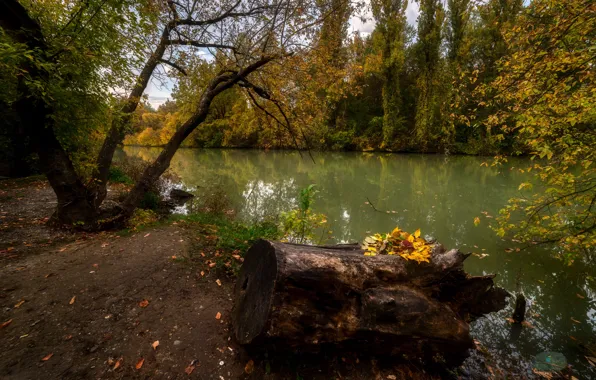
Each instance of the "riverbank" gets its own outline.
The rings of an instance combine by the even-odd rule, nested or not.
[[[302,149],[278,147],[269,147],[267,148],[255,146],[217,146],[207,147],[187,145],[180,148],[183,149],[228,150],[249,150],[261,151],[300,152],[306,155],[310,152],[315,154],[323,152],[346,152],[369,153],[404,154],[404,155],[411,154],[439,155],[456,156],[468,156],[489,157],[494,158],[496,155],[503,154],[503,152],[468,152],[457,149],[450,151],[426,151],[404,150],[399,150],[383,149],[378,147],[362,149]],[[122,148],[130,147],[135,148],[164,148],[166,144],[151,145],[129,144],[123,144]],[[525,153],[513,155],[513,157],[529,157],[529,153]]]
[[[251,356],[231,338],[229,320],[232,305],[231,294],[234,282],[231,269],[222,258],[235,253],[220,251],[218,227],[200,218],[193,220],[173,219],[137,230],[92,234],[72,233],[50,230],[44,224],[55,206],[55,197],[46,182],[38,178],[0,182],[0,304],[1,308],[0,351],[0,377],[4,379],[40,378],[80,379],[85,378],[158,378],[239,379],[370,379],[433,378],[421,371],[368,358],[364,353],[333,355],[276,357]]]

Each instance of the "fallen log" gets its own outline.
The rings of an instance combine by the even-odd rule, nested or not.
[[[456,250],[447,251],[439,244],[433,246],[430,264],[408,261],[396,255],[364,256],[359,245],[311,246],[259,240],[248,251],[234,290],[233,329],[236,340],[241,344],[252,346],[272,346],[282,349],[312,350],[327,344],[340,348],[355,349],[361,352],[395,355],[401,354],[422,359],[460,361],[474,345],[469,330],[469,322],[485,314],[502,309],[506,305],[507,292],[493,285],[493,275],[474,277],[464,272],[463,263],[468,256]]]

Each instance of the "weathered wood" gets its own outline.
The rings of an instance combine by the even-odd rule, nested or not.
[[[312,349],[322,344],[331,344],[341,347],[357,347],[359,351],[389,354],[403,354],[431,358],[441,356],[446,359],[461,358],[473,344],[468,323],[479,316],[503,308],[508,293],[493,285],[493,276],[471,277],[464,272],[463,263],[467,256],[456,250],[447,251],[440,245],[434,246],[430,264],[407,261],[398,256],[365,256],[358,245],[316,246],[289,244],[260,240],[249,249],[235,287],[235,301],[232,319],[235,337],[239,343],[247,345],[272,344],[282,348]]]

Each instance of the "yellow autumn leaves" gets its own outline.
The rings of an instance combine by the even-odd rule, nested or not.
[[[412,260],[419,263],[424,262],[430,263],[432,246],[424,238],[420,237],[420,228],[411,234],[396,227],[391,233],[385,234],[376,234],[365,238],[362,248],[365,251],[364,256],[374,256],[379,254],[398,255],[407,260]]]

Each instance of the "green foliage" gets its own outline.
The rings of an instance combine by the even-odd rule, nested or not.
[[[159,194],[153,191],[148,191],[144,193],[144,194],[139,206],[141,209],[150,210],[155,210],[158,208],[161,198]]]
[[[300,191],[298,201],[298,208],[285,212],[281,214],[283,237],[288,241],[298,243],[315,242],[316,237],[315,234],[318,229],[326,224],[326,216],[323,214],[314,213],[312,207],[317,190],[315,190],[315,185],[313,183]]]
[[[202,239],[206,240],[218,250],[218,256],[214,259],[217,267],[226,267],[235,273],[239,270],[240,266],[239,258],[244,255],[250,246],[259,239],[276,240],[280,238],[280,233],[276,224],[269,222],[263,222],[248,224],[238,222],[224,216],[205,213],[194,213],[189,215],[174,215],[170,219],[177,222],[183,221],[189,223],[199,236]]]
[[[120,168],[116,166],[112,166],[109,171],[108,177],[108,181],[112,183],[119,183],[128,185],[132,185],[133,184],[133,180]]]
[[[516,239],[528,244],[555,243],[562,257],[571,262],[576,258],[594,251],[596,243],[596,168],[593,163],[596,159],[596,90],[596,74],[593,66],[596,29],[596,4],[588,0],[571,2],[547,0],[536,0],[520,15],[515,27],[503,34],[510,53],[498,62],[498,77],[491,83],[476,90],[476,95],[485,100],[491,112],[485,122],[488,128],[499,131],[502,135],[515,133],[518,141],[524,144],[531,153],[534,163],[525,169],[535,174],[534,186],[540,190],[526,195],[530,183],[520,184],[520,196],[511,200],[509,205],[501,211],[497,233],[502,236],[510,231]]]

